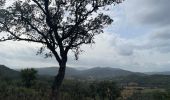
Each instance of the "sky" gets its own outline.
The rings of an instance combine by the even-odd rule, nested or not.
[[[142,72],[165,71],[170,71],[170,15],[169,11],[170,7],[170,0],[126,0],[120,4],[110,8],[110,11],[104,12],[109,14],[114,21],[110,26],[105,28],[103,34],[96,36],[95,41],[96,43],[92,45],[85,45],[81,47],[83,51],[80,55],[79,61],[74,60],[74,56],[71,52],[69,55],[68,66],[81,69],[85,69],[95,67],[106,67],[119,68],[131,71]],[[40,45],[36,44],[23,42],[16,42],[11,41],[7,42],[0,43],[0,63],[7,66],[11,68],[15,68],[38,67],[45,67],[58,66],[58,64],[54,58],[50,58],[46,59],[41,55],[36,55],[37,48]]]

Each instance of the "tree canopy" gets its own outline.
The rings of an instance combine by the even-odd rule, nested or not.
[[[119,3],[122,1],[120,0],[18,0],[7,8],[1,9],[0,14],[0,32],[7,32],[7,35],[1,37],[0,41],[12,40],[17,41],[23,41],[34,42],[43,44],[43,46],[39,49],[38,53],[42,53],[46,47],[51,51],[45,55],[50,57],[53,53],[59,62],[68,52],[71,48],[73,50],[77,58],[80,51],[80,45],[85,44],[90,44],[95,42],[93,40],[95,35],[102,33],[104,26],[111,24],[113,20],[108,16],[103,13],[98,11],[100,10],[108,5]],[[1,2],[6,2],[3,0],[1,0]],[[61,52],[57,52],[58,49]]]

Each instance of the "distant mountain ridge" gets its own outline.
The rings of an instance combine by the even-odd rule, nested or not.
[[[78,70],[73,68],[67,67],[66,72],[66,77],[79,78],[87,79],[91,78],[92,79],[96,79],[111,78],[121,76],[126,76],[134,74],[143,75],[142,73],[137,73],[129,71],[124,70],[117,68],[113,68],[107,67],[103,68],[101,67],[97,67],[89,69],[83,70]],[[36,68],[37,72],[38,70],[39,75],[46,75],[55,76],[57,74],[58,68],[56,67],[50,67],[46,68]]]
[[[170,75],[170,71],[164,71],[160,72],[145,72],[145,74],[150,75]]]
[[[142,73],[137,73],[129,71],[123,70],[118,68],[102,67],[97,67],[84,70],[79,70],[74,68],[68,67],[67,66],[66,73],[66,78],[74,78],[81,79],[79,78],[84,79],[101,79],[108,78],[106,79],[120,76],[126,76],[134,74],[137,74],[142,75]],[[38,72],[39,75],[44,76],[52,76],[52,77],[56,75],[58,72],[58,67],[46,67],[42,68],[35,68]],[[11,76],[15,75],[13,76],[19,76],[20,73],[18,72],[22,69],[17,69],[17,71],[9,68],[3,65],[0,66],[0,71],[1,71],[0,75],[3,74],[4,76],[13,75]]]
[[[135,75],[142,76],[149,75],[153,75],[157,74],[158,75],[170,75],[170,72],[166,71],[168,72],[159,72],[145,73],[133,72],[117,68],[105,67],[98,67],[82,70],[74,69],[76,68],[67,67],[66,72],[66,78],[70,78],[85,79],[109,79],[122,76],[124,77],[125,76],[131,76]],[[9,68],[3,65],[0,65],[0,77],[4,76],[11,77],[17,77],[20,75],[19,68],[17,71]],[[52,77],[56,75],[58,71],[58,67],[46,67],[42,68],[35,68],[38,72],[39,75],[44,76],[50,76]]]
[[[147,75],[142,73],[138,73],[124,70],[117,68],[112,68],[108,67],[104,68],[98,67],[85,70],[78,70],[73,68],[67,67],[66,74],[66,78],[76,79],[85,80],[91,80],[91,78],[93,82],[93,78],[95,80],[111,80],[115,81],[115,82],[125,86],[129,83],[136,83],[141,86],[144,87],[161,88],[165,88],[170,87],[170,75],[161,75],[157,74],[151,75]],[[36,68],[39,74],[37,77],[38,79],[48,81],[52,81],[54,77],[57,73],[57,67],[50,67],[46,68]],[[11,79],[20,79],[20,72],[9,68],[3,65],[0,65],[0,83],[1,81],[2,80]]]

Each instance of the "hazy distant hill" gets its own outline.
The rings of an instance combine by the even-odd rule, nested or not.
[[[147,72],[144,74],[151,75],[170,75],[170,71],[166,71],[162,72]]]
[[[44,68],[35,68],[38,72],[39,75],[46,75],[55,76],[56,75],[58,71],[58,67],[46,67]],[[77,70],[73,68],[67,67],[66,72],[66,76],[71,76],[76,74],[79,73],[79,70]]]
[[[85,70],[78,70],[73,68],[67,67],[66,73],[66,77],[81,78],[86,78],[90,79],[88,78],[95,79],[110,78],[111,78],[119,76],[127,76],[132,74],[136,74],[143,75],[140,73],[136,73],[120,69],[116,68],[108,68],[110,67],[104,68],[98,67]],[[54,67],[49,67],[47,68],[36,68],[36,69],[40,75],[46,75],[55,76],[58,70],[58,68]]]
[[[136,83],[140,86],[144,87],[157,88],[170,88],[170,75],[148,75],[141,73],[137,73],[120,69],[116,68],[108,68],[110,67],[104,68],[98,67],[85,70],[78,70],[73,68],[67,67],[66,74],[66,78],[70,78],[86,80],[97,79],[101,80],[106,79],[110,79],[114,81],[123,86],[124,84],[125,86],[128,85],[130,83]],[[56,68],[58,67],[50,67],[46,68],[37,68],[35,69],[39,72],[38,79],[48,81],[53,81],[53,76],[56,75],[58,69]],[[0,65],[0,82],[2,78],[3,79],[7,79],[3,77],[6,77],[14,79],[18,79],[20,74],[20,72],[14,70],[7,67],[3,65]],[[165,74],[164,72],[160,74]],[[153,74],[155,74],[154,72]]]
[[[74,68],[67,67],[66,72],[66,77],[69,78],[73,78],[90,79],[99,79],[110,78],[122,76],[136,75],[145,75],[141,73],[137,73],[133,72],[120,69],[116,68],[104,67],[106,68],[97,67],[89,69],[83,70],[78,70]],[[54,76],[56,75],[58,71],[58,67],[46,67],[44,68],[35,68],[38,72],[39,75],[46,76]],[[0,76],[13,77],[18,77],[20,73],[17,71],[9,68],[3,65],[0,65]]]
[[[126,76],[134,73],[132,72],[120,69],[115,68],[111,68],[107,67],[107,68],[96,67],[96,68],[89,69],[81,71],[81,73],[77,76],[81,77],[94,78],[110,78],[118,76]]]
[[[13,78],[19,77],[19,74],[21,74],[17,71],[9,68],[3,65],[0,65],[0,77],[4,77]]]
[[[129,71],[116,68],[104,67],[106,68],[97,67],[89,69],[83,70],[78,70],[74,68],[67,67],[66,72],[66,77],[69,78],[87,79],[103,79],[107,78],[108,79],[121,76],[138,75],[145,75],[141,73],[137,73]],[[10,77],[14,77],[14,78],[19,76],[20,72],[9,68],[3,65],[0,65],[0,76]],[[44,68],[35,68],[38,72],[39,75],[44,76],[54,76],[56,75],[58,71],[58,67],[46,67]]]
[[[111,79],[119,83],[125,83],[134,82],[139,84],[142,86],[149,86],[147,87],[153,86],[157,86],[161,87],[166,86],[170,86],[170,75],[148,75],[141,73],[137,73],[120,69],[116,68],[110,68],[108,67],[104,68],[98,67],[85,70],[78,70],[73,68],[67,67],[66,73],[66,77],[69,78],[86,79]],[[50,79],[54,79],[51,77],[55,76],[58,70],[58,68],[56,67],[47,67],[45,68],[36,68],[37,72],[38,70],[39,78],[45,79],[44,78]],[[7,67],[3,65],[0,65],[0,79],[3,77],[14,78],[18,78],[20,74],[20,72],[14,70]]]

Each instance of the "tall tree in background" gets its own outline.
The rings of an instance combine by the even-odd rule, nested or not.
[[[25,41],[37,43],[42,44],[42,46],[37,53],[42,54],[47,49],[50,51],[47,53],[45,53],[46,57],[54,56],[58,62],[59,66],[59,70],[57,75],[55,78],[52,88],[53,100],[57,100],[57,96],[59,92],[60,87],[64,78],[65,74],[66,65],[68,52],[72,50],[75,55],[75,58],[78,59],[78,56],[81,51],[80,46],[83,44],[90,44],[94,43],[94,36],[98,34],[103,33],[103,28],[107,25],[111,24],[113,20],[107,15],[101,11],[104,11],[106,6],[113,5],[117,4],[121,2],[121,0],[16,0],[13,4],[8,7],[3,7],[5,0],[0,0],[0,28],[1,36],[0,41],[14,40],[15,41]]]

